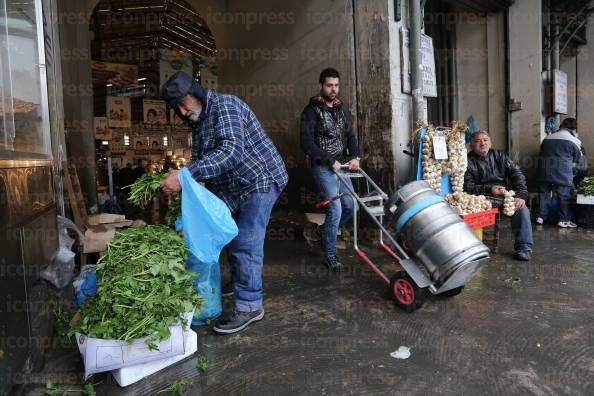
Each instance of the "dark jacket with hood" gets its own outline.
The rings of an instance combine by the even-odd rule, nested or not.
[[[206,187],[224,201],[234,214],[238,211],[242,202],[253,192],[266,193],[274,184],[281,192],[287,184],[288,177],[283,160],[272,141],[267,135],[249,106],[237,97],[204,90],[193,78],[182,72],[178,72],[169,78],[162,88],[162,96],[184,121],[192,127],[192,158],[187,168],[195,180],[205,183]],[[188,93],[195,96],[202,102],[202,110],[198,121],[193,123],[179,113],[178,104]]]
[[[310,157],[313,165],[331,165],[336,161],[343,163],[353,158],[360,156],[359,148],[355,137],[345,115],[342,103],[338,98],[335,99],[332,107],[327,106],[323,98],[319,95],[312,98],[301,114],[300,141],[302,150]]]
[[[487,196],[495,202],[500,197],[492,197],[491,188],[495,185],[503,186],[508,190],[512,190],[516,193],[515,197],[526,200],[528,197],[528,192],[525,177],[517,164],[506,154],[498,150],[490,149],[486,156],[482,157],[471,151],[468,154],[468,164],[464,179],[464,191],[470,194]]]

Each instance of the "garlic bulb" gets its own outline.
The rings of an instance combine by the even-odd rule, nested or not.
[[[465,138],[466,127],[455,122],[447,140],[448,152],[448,160],[444,167],[445,171],[450,175],[452,190],[456,193],[461,193],[463,190],[464,176],[467,166],[467,158]]]
[[[478,212],[491,209],[492,205],[490,201],[483,195],[477,196],[469,194],[462,192],[455,192],[451,194],[446,194],[445,199],[452,208],[456,213],[464,215]]]
[[[512,216],[515,212],[515,198],[514,200],[515,192],[512,190],[508,191],[504,189],[503,213],[507,216]]]
[[[441,191],[441,180],[442,166],[441,162],[433,158],[433,146],[431,136],[431,130],[423,138],[423,153],[422,157],[423,179],[428,183],[430,187],[438,193]]]

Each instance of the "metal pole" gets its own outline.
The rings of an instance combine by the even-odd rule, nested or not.
[[[554,37],[555,37],[552,48],[552,57],[551,61],[553,70],[552,73],[556,70],[560,69],[560,39],[559,35],[560,33],[560,29],[558,23],[554,27]],[[555,129],[559,125],[560,115],[554,112],[554,108],[552,108],[552,113],[555,119]],[[550,102],[553,103],[553,101]]]
[[[426,121],[424,111],[424,99],[422,89],[422,72],[421,67],[422,63],[421,48],[421,0],[411,0],[410,16],[411,20],[411,29],[410,34],[411,46],[410,50],[411,62],[412,87],[413,105],[413,127],[418,120]]]
[[[112,160],[111,155],[107,157],[107,166],[108,182],[109,190],[110,202],[114,202],[114,194],[113,183],[112,164]]]

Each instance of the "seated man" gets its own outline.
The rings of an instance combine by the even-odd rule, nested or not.
[[[471,150],[468,154],[468,165],[464,180],[464,191],[470,194],[483,195],[490,199],[494,207],[501,208],[503,204],[503,190],[515,190],[515,212],[511,218],[515,241],[515,252],[514,256],[517,260],[526,261],[530,260],[533,243],[530,212],[525,202],[528,196],[526,180],[520,168],[509,156],[502,152],[491,148],[491,140],[488,132],[481,130],[474,133],[471,138]]]

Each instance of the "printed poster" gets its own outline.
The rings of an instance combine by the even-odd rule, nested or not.
[[[120,87],[130,85],[136,85],[138,77],[138,66],[136,65],[114,63],[98,61],[91,61],[92,79],[93,86],[105,86],[109,84],[116,87]]]
[[[130,97],[123,97],[107,96],[107,110],[108,126],[118,128],[131,128],[131,114]]]
[[[166,103],[162,100],[143,99],[143,111],[144,123],[150,125],[164,125],[167,123],[166,118]]]
[[[94,127],[95,139],[104,140],[112,140],[112,132],[108,126],[108,121],[107,117],[94,117]]]

